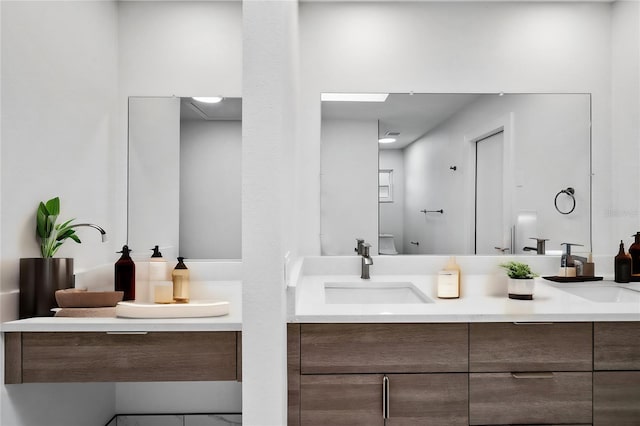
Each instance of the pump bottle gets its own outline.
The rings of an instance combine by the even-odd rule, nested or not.
[[[631,281],[640,281],[640,232],[637,232],[634,236],[635,240],[630,246],[628,251],[631,258]]]
[[[189,303],[189,270],[183,262],[184,258],[182,257],[178,257],[178,263],[172,272],[173,290],[173,298],[174,302],[179,303]]]
[[[127,245],[123,245],[122,251],[116,252],[123,254],[115,264],[115,291],[124,291],[123,300],[127,301],[135,300],[135,265],[129,254],[131,251]]]
[[[630,282],[631,274],[631,256],[625,253],[624,244],[622,240],[621,240],[619,248],[619,253],[615,256],[614,261],[614,281],[620,283],[626,283]]]

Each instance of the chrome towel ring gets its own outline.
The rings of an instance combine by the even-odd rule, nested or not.
[[[575,195],[574,197],[575,192],[574,188],[570,187],[567,188],[562,190],[557,193],[554,200],[554,205],[557,211],[562,214],[567,215],[571,213],[575,210],[576,204]],[[561,211],[557,204],[558,198],[561,194],[565,194],[571,197],[572,202],[572,206],[570,210],[568,211]]]

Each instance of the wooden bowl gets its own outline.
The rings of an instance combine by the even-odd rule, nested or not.
[[[95,292],[77,289],[56,290],[55,295],[57,303],[60,308],[86,308],[109,307],[114,307],[118,302],[122,301],[124,293],[123,291],[113,291]]]

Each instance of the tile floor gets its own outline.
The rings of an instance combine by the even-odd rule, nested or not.
[[[178,415],[168,414],[166,415],[119,415],[112,419],[106,426],[234,426],[242,424],[242,414],[192,414]]]

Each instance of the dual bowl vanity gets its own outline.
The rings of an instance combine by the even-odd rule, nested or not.
[[[459,425],[548,424],[596,425],[635,424],[640,418],[640,283],[619,284],[609,281],[562,284],[536,279],[533,301],[508,299],[506,277],[497,266],[497,257],[458,258],[463,272],[460,299],[436,298],[437,267],[444,259],[431,256],[375,257],[370,280],[359,279],[360,258],[353,256],[303,258],[289,269],[287,279],[288,419],[290,425],[372,425],[417,424]],[[201,381],[242,381],[242,294],[240,276],[235,281],[203,283],[214,293],[222,294],[230,306],[229,315],[205,318],[141,319],[107,318],[34,318],[4,323],[6,384],[54,382]],[[553,270],[558,259],[540,255],[538,270]]]

